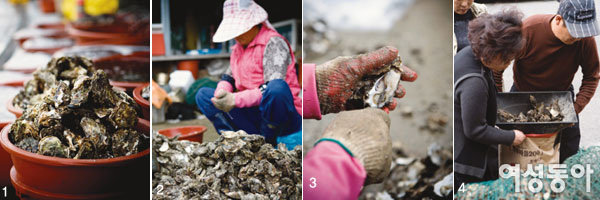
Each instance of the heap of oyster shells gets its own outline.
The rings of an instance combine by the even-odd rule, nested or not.
[[[543,102],[537,102],[536,98],[532,95],[529,96],[530,105],[530,109],[525,114],[521,111],[518,115],[514,115],[502,109],[498,109],[499,120],[505,122],[549,122],[562,121],[564,117],[562,113],[557,99],[553,100],[551,104],[546,106]]]
[[[46,91],[50,91],[51,87],[57,84],[61,81],[68,81],[71,86],[74,83],[78,77],[83,75],[88,76],[92,76],[95,70],[91,61],[81,57],[62,57],[58,58],[54,58],[48,63],[46,67],[36,70],[33,74],[34,78],[24,84],[24,88],[13,100],[14,105],[23,109],[26,109],[28,105],[41,101],[46,94],[43,93]]]
[[[354,91],[353,95],[349,99],[346,104],[346,110],[359,109],[366,107],[381,108],[392,102],[399,82],[401,80],[402,68],[402,61],[399,55],[394,61],[386,65],[379,70],[363,77],[363,79],[356,84],[360,89]]]
[[[394,143],[392,148],[394,153],[394,158],[389,176],[382,183],[383,186],[380,191],[369,191],[363,192],[361,199],[371,200],[382,199],[448,199],[452,197],[453,183],[453,172],[452,147],[443,147],[436,143],[433,143],[428,147],[427,156],[422,158],[408,156],[403,150],[400,144]]]
[[[257,135],[249,135],[242,131],[236,132],[223,132],[220,138],[214,142],[198,143],[184,140],[170,139],[157,133],[153,133],[153,159],[157,161],[153,165],[153,199],[302,199],[302,194],[302,154],[301,147],[297,146],[293,151],[286,150],[285,146],[280,144],[279,149],[274,149],[272,145],[265,143],[264,137]]]
[[[149,138],[135,130],[139,107],[126,93],[112,88],[106,75],[102,70],[93,70],[91,61],[81,57],[62,57],[51,60],[47,67],[35,72],[34,79],[26,83],[25,88],[20,94],[20,105],[27,105],[22,116],[17,119],[10,129],[9,140],[18,147],[31,152],[49,156],[78,159],[87,159],[110,158],[134,154],[149,147]]]

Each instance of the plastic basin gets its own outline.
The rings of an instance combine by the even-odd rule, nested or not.
[[[181,127],[170,128],[159,130],[158,132],[163,135],[169,138],[172,138],[178,135],[180,135],[179,140],[187,140],[202,143],[203,135],[203,134],[207,129],[206,127],[202,126],[183,126]]]
[[[149,199],[150,171],[149,165],[150,161],[148,149],[133,155],[107,159],[72,159],[53,157],[40,155],[23,150],[13,145],[8,138],[10,126],[6,126],[1,133],[0,144],[10,155],[14,166],[11,170],[11,180],[19,196],[24,199],[125,199],[133,197]],[[150,122],[140,118],[136,130],[148,135],[150,130]]]
[[[145,45],[149,44],[150,38],[149,29],[145,30],[141,30],[137,32],[132,33],[128,31],[120,25],[110,25],[106,26],[94,27],[74,26],[73,24],[68,24],[66,27],[67,33],[75,38],[77,43],[81,45],[105,44],[128,45]]]
[[[6,102],[6,106],[8,111],[12,113],[18,118],[23,115],[23,109],[14,105],[13,102],[13,101],[16,96],[11,98],[10,99],[10,100]]]
[[[149,85],[149,83],[145,84],[145,85],[137,87],[133,90],[133,97],[136,102],[141,106],[144,119],[150,120],[150,113],[149,115],[150,110],[150,106],[149,101],[145,99],[142,97],[142,93],[143,89]]]
[[[129,55],[115,55],[103,58],[95,59],[94,62],[96,68],[104,70],[109,76],[111,84],[112,85],[124,88],[129,92],[133,91],[136,88],[145,85],[147,85],[149,80],[147,80],[150,76],[150,52],[136,52]],[[134,81],[118,79],[118,76],[128,76],[133,74],[143,80],[138,81]]]

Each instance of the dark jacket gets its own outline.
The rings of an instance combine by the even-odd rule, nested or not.
[[[455,173],[463,174],[487,180],[498,178],[498,170],[497,145],[502,144],[511,145],[514,139],[514,132],[495,128],[496,115],[497,111],[496,96],[497,91],[493,81],[491,71],[478,60],[469,45],[457,53],[454,60],[454,143],[455,147],[454,156],[455,162],[454,167]]]

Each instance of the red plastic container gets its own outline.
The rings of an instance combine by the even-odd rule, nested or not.
[[[109,74],[109,79],[112,75],[110,74],[121,73],[116,70],[124,71],[124,73],[133,73],[143,77],[150,78],[150,52],[136,52],[130,55],[115,55],[94,60],[94,63],[97,69],[102,69]],[[148,84],[148,80],[139,82],[119,81],[115,80],[111,80],[111,85],[112,85],[124,88],[129,92],[134,90],[136,88]]]
[[[19,31],[13,36],[14,39],[19,42],[19,46],[23,44],[25,40],[36,37],[60,38],[70,37],[69,36],[67,32],[61,29],[51,29],[31,28],[27,28]]]
[[[150,161],[149,155],[150,148],[133,155],[107,159],[74,159],[60,158],[40,155],[23,150],[13,145],[8,139],[9,125],[2,130],[0,141],[1,145],[10,155],[14,165],[10,174],[11,180],[18,196],[23,199],[129,199],[133,198],[144,199],[149,199],[150,171],[149,165]],[[148,136],[150,129],[150,121],[139,119],[137,129]]]
[[[199,61],[197,60],[186,60],[182,61],[179,61],[178,66],[178,70],[187,70],[191,72],[194,78],[194,79],[198,79],[199,67]]]
[[[145,99],[142,97],[142,93],[143,89],[149,85],[149,83],[145,84],[145,85],[137,87],[133,90],[133,97],[134,99],[141,107],[144,118],[145,119],[149,120],[150,118],[150,113],[149,115],[150,110],[150,106],[149,101]]]
[[[67,33],[76,39],[77,44],[82,45],[106,44],[123,45],[148,45],[150,42],[149,29],[145,30],[147,31],[142,30],[134,33],[130,32],[126,29],[128,27],[122,27],[122,25],[110,25],[99,27],[91,27],[76,26],[72,24],[68,24],[66,27]]]
[[[7,101],[6,104],[7,110],[12,113],[18,118],[23,115],[23,109],[22,109],[19,107],[13,105],[13,101],[16,96]]]
[[[45,48],[33,47],[35,48],[29,47],[27,47],[27,45],[28,41],[37,39],[35,38],[28,38],[30,39],[26,39],[21,46],[25,51],[30,52],[41,52],[46,53],[51,55],[60,50],[66,48],[73,46],[74,43],[69,44],[65,44],[49,47]],[[56,40],[61,39],[65,39],[66,37],[64,38],[48,38],[50,39],[54,39]]]
[[[29,81],[30,80],[34,78],[32,77],[28,78],[26,78],[21,80],[5,81],[0,81],[0,86],[4,86],[19,87],[23,87],[25,82]]]
[[[206,127],[202,126],[184,126],[182,127],[178,127],[159,130],[158,132],[163,135],[169,138],[172,138],[178,135],[180,135],[179,140],[187,140],[202,143],[203,135],[203,134],[207,129]]]
[[[0,149],[0,186],[6,186],[10,185],[10,183],[9,172],[12,166],[12,162],[10,158],[10,155],[4,149]]]
[[[55,12],[55,5],[54,0],[39,0],[39,5],[42,12],[47,13],[51,13]]]
[[[28,81],[26,80],[16,80],[18,81],[13,81],[1,82],[0,85],[1,86],[21,87],[22,87],[25,81]],[[8,121],[0,121],[0,130],[7,125],[13,122],[15,120],[12,120]],[[12,106],[12,99],[14,99],[14,97],[8,101],[6,105],[8,111],[8,104],[11,104]],[[2,155],[0,155],[0,162],[3,162],[2,161]],[[0,149],[0,154],[2,154],[3,150]],[[2,184],[0,180],[0,187],[1,185]],[[1,175],[0,177],[1,179]],[[10,110],[9,111],[10,113]],[[1,163],[0,164],[1,166]],[[1,170],[1,167],[0,168]]]

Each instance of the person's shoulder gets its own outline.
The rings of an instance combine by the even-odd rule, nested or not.
[[[274,35],[270,37],[267,44],[269,45],[267,46],[283,46],[287,47],[287,44],[283,37],[284,36],[280,36]]]
[[[472,11],[474,16],[477,17],[482,14],[487,13],[487,6],[481,3],[473,3],[471,6],[471,11]]]
[[[585,51],[590,51],[597,52],[596,49],[597,49],[596,44],[596,42],[595,37],[586,37],[588,38],[584,38],[580,41],[578,41],[579,45],[583,45],[584,52]]]
[[[523,27],[526,28],[537,26],[547,25],[546,24],[547,21],[549,24],[550,18],[551,20],[554,15],[555,14],[538,14],[527,17],[524,21],[523,19]]]
[[[467,46],[465,47],[459,51],[458,51],[454,57],[455,63],[458,61],[459,62],[471,61],[475,58],[473,53],[472,50],[471,46]]]

